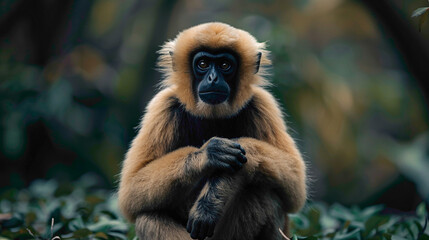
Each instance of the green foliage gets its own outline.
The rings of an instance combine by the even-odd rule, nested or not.
[[[26,189],[5,191],[0,196],[0,240],[9,239],[136,239],[134,226],[126,222],[121,216],[117,208],[117,198],[113,191],[95,187],[97,181],[95,177],[90,175],[85,175],[78,181],[72,184],[60,184],[52,180],[48,181],[35,181]],[[290,239],[336,239],[340,240],[353,239],[389,240],[402,239],[429,239],[429,230],[426,226],[427,210],[424,204],[420,204],[415,213],[399,214],[387,214],[388,210],[378,205],[361,209],[357,207],[348,208],[338,204],[334,204],[330,206],[319,202],[310,202],[300,213],[291,215],[291,222],[294,236]]]
[[[10,190],[2,193],[0,204],[0,239],[120,239],[131,239],[135,238],[133,227],[124,220],[119,213],[117,207],[117,196],[111,191],[95,187],[96,177],[89,175],[85,175],[77,182],[73,184],[59,184],[53,180],[47,181],[34,181],[29,188],[18,191],[16,190]]]
[[[387,214],[388,210],[379,205],[369,207],[361,209],[357,207],[347,208],[341,205],[337,204],[330,206],[320,203],[310,203],[302,212],[292,216],[292,225],[295,232],[293,233],[300,239],[335,239],[339,240],[354,239],[388,240],[403,239],[429,239],[429,230],[427,227],[427,211],[424,203],[420,204],[415,213],[399,214]]]

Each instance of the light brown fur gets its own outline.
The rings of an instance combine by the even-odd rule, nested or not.
[[[282,226],[283,231],[287,232],[287,213],[296,212],[304,205],[306,197],[306,182],[305,165],[293,140],[287,133],[282,114],[275,99],[261,87],[266,85],[264,66],[269,65],[268,53],[263,43],[258,43],[249,33],[221,23],[207,23],[185,30],[161,49],[159,65],[165,76],[162,85],[163,89],[152,99],[147,108],[137,136],[133,141],[123,164],[119,189],[119,204],[121,211],[128,220],[136,222],[136,231],[142,239],[191,239],[182,221],[190,217],[205,217],[198,209],[198,202],[203,198],[213,201],[216,211],[222,210],[212,239],[252,239],[263,236],[267,239],[280,239],[278,229],[264,228],[270,221],[269,226]],[[249,136],[231,140],[240,144],[246,151],[247,162],[239,172],[232,176],[219,177],[217,187],[211,189],[207,182],[196,196],[193,192],[195,184],[212,172],[208,167],[208,160],[204,150],[207,144],[200,146],[186,146],[177,148],[179,120],[171,110],[176,100],[193,116],[210,119],[229,118],[239,113],[251,100],[257,110],[242,125]],[[217,105],[209,105],[196,98],[192,91],[192,77],[190,71],[189,54],[198,47],[229,48],[240,55],[239,74],[240,78],[236,96],[232,102],[228,101]],[[255,75],[255,61],[258,52],[262,53],[260,71]],[[169,215],[174,210],[179,217]]]

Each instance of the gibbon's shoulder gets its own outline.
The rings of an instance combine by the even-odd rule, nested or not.
[[[253,95],[252,100],[255,109],[257,109],[261,124],[266,122],[269,126],[266,127],[277,129],[275,131],[286,132],[287,128],[284,121],[284,116],[280,107],[277,101],[272,94],[265,89],[256,85],[253,89]]]
[[[175,93],[173,89],[168,87],[159,91],[152,99],[148,104],[146,108],[144,116],[142,120],[142,124],[149,123],[156,123],[160,121],[165,121],[171,119],[171,110],[177,103],[177,98]]]
[[[281,110],[277,101],[269,91],[263,88],[258,86],[254,86],[252,89],[253,93],[253,95],[252,99],[255,106],[261,113],[266,114],[274,114],[283,117]]]
[[[148,104],[146,108],[146,114],[152,112],[157,112],[169,110],[173,104],[174,105],[177,101],[177,98],[174,90],[170,87],[167,87],[162,89],[157,93],[155,95]]]

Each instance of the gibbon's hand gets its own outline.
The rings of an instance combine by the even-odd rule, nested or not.
[[[219,170],[226,171],[230,173],[234,173],[242,168],[243,164],[247,162],[246,153],[240,144],[229,139],[216,137],[212,137],[209,141],[204,144],[201,148],[207,159],[207,163],[208,169],[213,170]]]
[[[215,227],[218,220],[218,216],[215,214],[211,212],[207,211],[203,211],[199,210],[201,211],[191,211],[188,219],[187,226],[187,232],[190,233],[191,238],[194,239],[202,240],[206,238],[207,237],[211,237],[213,236]]]

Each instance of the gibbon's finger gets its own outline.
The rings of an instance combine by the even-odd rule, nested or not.
[[[198,237],[201,226],[201,222],[199,221],[193,221],[193,224],[191,234],[191,238],[193,239],[197,239],[200,237]]]
[[[222,151],[223,153],[228,154],[235,156],[238,156],[243,153],[238,149],[236,148],[223,148]]]
[[[209,227],[207,233],[207,237],[212,237],[214,233],[215,224],[213,224],[209,225]]]
[[[235,148],[231,148],[227,150],[226,153],[231,154],[238,159],[241,163],[245,163],[247,162],[247,158],[241,150]]]
[[[193,221],[192,221],[189,219],[187,223],[187,227],[186,228],[188,233],[191,233],[192,229]]]
[[[245,156],[246,154],[246,152],[244,148],[240,145],[240,147],[239,147],[241,151]]]
[[[238,157],[238,159],[239,159],[241,163],[247,163],[247,158],[244,154],[240,153]]]
[[[239,149],[241,152],[242,153],[245,155],[246,153],[245,149],[238,143],[234,142],[233,143],[234,148]]]
[[[239,159],[235,156],[227,155],[223,155],[223,156],[219,158],[219,160],[226,164],[230,166],[236,171],[242,168],[242,163],[240,161],[236,161]]]
[[[247,158],[240,150],[236,149],[230,149],[229,151],[225,151],[225,154],[220,156],[219,160],[226,162],[229,161],[233,161],[237,160],[242,164],[247,162]]]
[[[207,232],[209,225],[208,227],[208,223],[204,222],[202,223],[201,223],[200,227],[199,236],[199,240],[205,240],[203,239],[207,236]]]

